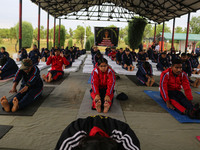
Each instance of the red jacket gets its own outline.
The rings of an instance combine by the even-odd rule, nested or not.
[[[160,78],[160,91],[161,95],[164,100],[165,101],[166,101],[170,100],[168,96],[168,91],[171,90],[176,91],[176,90],[180,91],[182,87],[183,87],[183,88],[185,92],[185,94],[188,100],[192,100],[193,98],[191,91],[189,80],[187,74],[184,72],[183,71],[177,76],[174,75],[171,68],[168,68],[168,69],[162,72]]]
[[[112,51],[107,55],[112,57],[110,58],[113,60],[116,56],[117,52],[116,51]]]
[[[113,97],[113,92],[115,84],[115,74],[113,70],[109,67],[108,66],[108,70],[105,72],[104,73],[100,71],[100,70],[97,66],[92,72],[91,82],[93,93],[94,91],[95,96],[99,94],[99,89],[102,88],[107,88],[106,95],[110,96],[108,97]]]
[[[63,71],[63,64],[68,65],[70,64],[65,57],[57,56],[49,56],[46,63],[48,65],[52,64],[51,70]]]

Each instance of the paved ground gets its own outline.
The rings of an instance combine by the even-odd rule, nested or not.
[[[54,149],[54,148],[61,133],[68,124],[77,118],[77,114],[86,89],[91,85],[87,84],[90,74],[82,74],[82,68],[79,72],[71,73],[66,80],[63,81],[61,85],[56,85],[55,89],[40,107],[34,115],[30,117],[12,116],[0,116],[0,125],[11,125],[15,126],[0,140],[0,149],[23,149],[46,150]],[[117,92],[124,92],[129,96],[129,100],[127,101],[120,102],[126,121],[135,132],[141,143],[141,150],[200,150],[200,143],[195,138],[195,136],[200,135],[200,124],[182,124],[177,121],[142,91],[146,89],[158,90],[158,87],[149,88],[145,87],[137,86],[133,83],[124,75],[120,75],[121,80],[117,80],[117,84],[116,88]],[[9,82],[5,84],[0,84],[0,96],[4,95],[9,96],[8,92],[13,82]],[[200,95],[193,92],[195,91],[200,91],[199,89],[192,89],[195,100],[199,102]],[[159,82],[159,77],[156,77],[156,82]],[[40,73],[48,72],[45,70]]]

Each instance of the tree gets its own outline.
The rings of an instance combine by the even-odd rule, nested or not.
[[[55,37],[55,46],[58,47],[64,46],[65,40],[66,35],[65,37],[66,30],[65,32],[65,26],[63,25],[61,25],[60,30],[60,46],[58,43],[58,39],[59,29],[59,25],[56,26]]]
[[[144,35],[143,38],[148,38],[153,37],[153,33],[154,35],[153,30],[154,32],[152,25],[151,24],[147,24],[144,31]]]
[[[86,50],[89,51],[91,47],[91,44],[89,39],[87,39],[85,47]]]
[[[73,46],[73,41],[71,37],[68,42],[68,46],[69,48]]]
[[[157,25],[156,29],[156,33],[158,36],[161,32],[162,34],[163,24],[159,24],[160,25]],[[165,32],[170,32],[171,34],[170,26],[169,28],[165,22],[164,31]]]
[[[129,45],[128,40],[128,36],[125,36],[124,39],[125,44],[128,45]]]
[[[128,28],[127,27],[129,26],[124,27],[126,28],[121,28],[119,31],[119,37],[120,39],[124,39],[124,38],[127,34],[127,30]]]
[[[92,35],[88,37],[88,39],[90,42],[90,47],[94,45],[94,35]]]
[[[77,41],[78,42],[82,43],[81,44],[82,49],[83,47],[83,43],[85,34],[85,30],[83,26],[78,25],[76,29],[75,31],[74,29],[74,37]]]
[[[35,28],[33,32],[33,39],[36,40],[37,40],[38,32],[38,28]]]
[[[22,47],[25,48],[30,48],[32,44],[33,40],[33,28],[31,23],[24,21],[22,23]],[[19,22],[16,26],[16,35],[19,42]]]
[[[69,32],[70,38],[73,38],[73,31],[70,27]]]
[[[176,33],[184,33],[183,29],[181,28],[183,27],[177,26],[174,31]]]
[[[86,34],[87,38],[90,36],[94,35],[91,30],[91,28],[92,27],[88,26],[86,28]]]
[[[16,28],[15,27],[11,27],[10,30],[10,38],[12,43],[12,39],[17,39],[16,30]]]
[[[128,23],[128,41],[130,48],[134,49],[138,48],[139,44],[141,43],[145,27],[147,23],[147,20],[143,18],[139,17],[136,18],[136,17]]]
[[[68,32],[66,28],[66,39],[69,39],[70,38],[70,34]]]
[[[190,32],[194,34],[200,34],[200,16],[196,17],[192,17],[192,18],[190,22]]]

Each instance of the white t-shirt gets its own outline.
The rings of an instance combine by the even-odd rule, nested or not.
[[[159,52],[160,46],[158,44],[155,48],[155,51]]]

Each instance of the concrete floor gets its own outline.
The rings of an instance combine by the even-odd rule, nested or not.
[[[11,125],[15,126],[0,140],[0,149],[20,149],[47,150],[54,149],[60,135],[67,125],[77,118],[77,114],[86,89],[91,85],[87,84],[90,74],[82,74],[82,67],[77,73],[72,73],[59,85],[55,85],[56,88],[44,102],[33,116],[26,117],[20,116],[4,116],[0,115],[0,125]],[[129,96],[129,100],[120,102],[126,121],[134,131],[140,140],[142,150],[200,150],[200,142],[194,137],[200,135],[200,125],[193,123],[182,124],[177,121],[169,114],[143,92],[143,90],[151,89],[156,91],[159,87],[146,88],[148,87],[137,86],[133,83],[124,75],[120,75],[121,79],[117,80],[116,88],[117,92],[124,92]],[[11,81],[5,84],[0,84],[0,96],[4,95],[9,96],[8,91],[11,87],[12,83]],[[192,89],[195,102],[200,102],[200,96],[193,91],[200,91],[199,89]],[[159,77],[156,77],[156,82],[159,83]],[[41,74],[48,72],[45,69]]]

